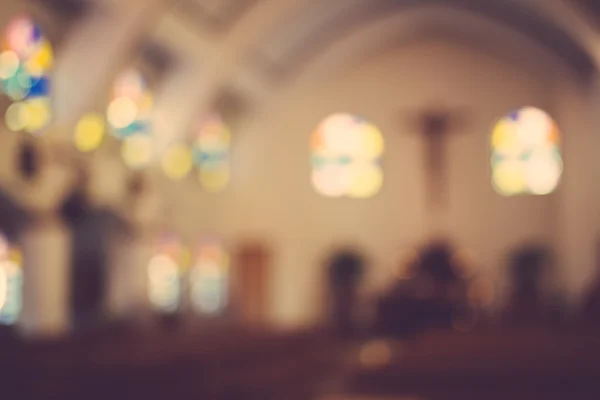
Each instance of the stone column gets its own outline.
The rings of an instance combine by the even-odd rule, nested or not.
[[[56,337],[67,333],[70,328],[70,269],[71,239],[69,231],[57,216],[51,214],[38,217],[22,234],[21,241],[23,252],[23,308],[17,326],[23,335],[27,337]]]
[[[125,217],[131,228],[129,232],[112,239],[107,277],[108,281],[108,289],[106,303],[107,310],[113,318],[124,320],[148,321],[152,313],[148,293],[148,265],[153,253],[154,226],[157,218],[164,214],[160,197],[154,190],[151,178],[147,173],[141,178],[139,192],[135,193],[127,193],[119,200],[120,204],[116,200],[103,203],[108,204],[121,215]],[[127,180],[123,179],[121,183],[127,187]]]
[[[121,320],[134,320],[138,322],[145,322],[150,318],[151,312],[148,296],[148,286],[147,267],[152,255],[152,243],[150,234],[143,231],[136,231],[125,240],[115,243],[110,260],[108,279],[107,307],[110,314],[115,318]]]

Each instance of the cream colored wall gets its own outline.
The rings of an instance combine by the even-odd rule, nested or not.
[[[286,326],[309,323],[319,316],[323,303],[322,261],[334,247],[346,244],[357,244],[370,259],[369,288],[372,292],[388,283],[398,255],[427,239],[431,223],[424,208],[425,175],[422,169],[423,141],[406,125],[403,112],[414,111],[434,101],[469,111],[468,126],[448,140],[448,184],[450,201],[444,227],[458,244],[472,249],[479,259],[482,271],[492,276],[503,287],[504,256],[507,249],[525,240],[555,241],[558,254],[564,262],[563,277],[572,292],[585,285],[593,254],[590,248],[600,219],[595,206],[600,195],[600,184],[593,167],[597,140],[594,134],[594,100],[587,98],[564,76],[553,70],[547,74],[531,66],[546,66],[547,59],[535,57],[523,49],[514,57],[487,52],[472,44],[456,42],[456,38],[419,38],[366,57],[344,59],[350,66],[320,80],[307,72],[287,88],[276,88],[278,94],[265,104],[256,104],[236,135],[233,150],[233,180],[226,192],[216,195],[204,194],[191,177],[186,184],[162,182],[164,195],[170,206],[160,218],[180,231],[189,242],[201,234],[221,236],[231,245],[246,237],[261,237],[272,247],[274,258],[271,298],[273,320]],[[552,111],[565,131],[565,156],[567,171],[560,189],[552,196],[503,198],[493,192],[490,182],[488,135],[493,123],[509,110],[522,105],[536,105]],[[384,164],[385,184],[379,195],[367,200],[329,199],[318,195],[310,185],[308,137],[320,120],[329,114],[338,111],[353,112],[369,119],[382,129],[387,144]],[[399,24],[391,20],[388,28]],[[365,44],[374,47],[373,40]]]
[[[422,166],[423,142],[408,127],[403,113],[437,102],[453,107],[469,109],[468,125],[447,141],[449,203],[444,227],[456,243],[472,250],[478,257],[482,271],[497,280],[502,295],[506,251],[523,242],[533,240],[552,244],[560,235],[560,223],[578,227],[570,217],[559,213],[560,202],[569,201],[574,212],[578,212],[577,202],[566,200],[560,191],[550,196],[502,198],[490,186],[489,133],[493,123],[511,109],[525,105],[539,106],[552,112],[566,104],[554,100],[567,90],[578,99],[582,95],[568,82],[556,87],[551,76],[466,45],[442,39],[419,41],[373,57],[323,82],[301,80],[247,123],[248,129],[238,133],[234,150],[234,180],[227,192],[217,196],[191,195],[180,203],[196,202],[195,212],[201,220],[195,228],[179,217],[185,231],[205,230],[217,233],[233,241],[248,234],[256,234],[270,240],[275,256],[272,291],[273,319],[282,324],[300,324],[314,320],[322,310],[322,260],[335,245],[357,244],[370,258],[369,285],[373,291],[388,283],[396,261],[401,253],[424,241],[431,232],[424,204],[425,177]],[[367,200],[329,199],[316,193],[311,186],[308,147],[308,136],[323,117],[338,111],[352,112],[370,119],[381,128],[387,142],[384,162],[385,184],[379,195]],[[573,116],[574,106],[557,114],[564,120],[569,137],[579,135]],[[563,259],[572,259],[580,242],[557,248]],[[581,188],[584,183],[569,183]],[[582,278],[570,276],[569,282]]]
[[[557,117],[565,133],[563,150],[563,154],[566,167],[562,184],[558,193],[559,199],[557,210],[559,225],[556,248],[561,262],[561,276],[565,284],[569,298],[576,302],[580,300],[582,293],[592,282],[592,278],[597,277],[598,272],[600,229],[600,214],[598,206],[600,198],[600,168],[598,168],[598,148],[600,148],[600,136],[597,131],[600,124],[598,87],[593,85],[584,90],[579,90],[561,81],[558,86],[556,99]]]

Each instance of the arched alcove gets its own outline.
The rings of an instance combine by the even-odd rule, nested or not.
[[[352,335],[357,333],[360,328],[361,323],[359,314],[360,302],[360,287],[364,282],[364,277],[367,271],[367,261],[365,256],[359,249],[348,246],[344,248],[340,248],[332,252],[327,258],[325,262],[326,280],[325,286],[329,312],[327,317],[328,321],[339,334],[346,335]]]

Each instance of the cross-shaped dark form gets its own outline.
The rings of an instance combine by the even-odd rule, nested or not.
[[[436,107],[424,112],[419,113],[413,121],[412,125],[416,127],[417,132],[423,136],[424,140],[424,167],[427,181],[426,197],[427,207],[429,211],[438,210],[446,205],[446,171],[448,167],[446,157],[446,138],[448,134],[454,131],[457,126],[462,126],[465,113],[458,111],[450,111],[444,108]]]

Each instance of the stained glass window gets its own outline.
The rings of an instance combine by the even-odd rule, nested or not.
[[[218,314],[224,310],[227,305],[229,284],[229,256],[219,241],[201,241],[196,250],[192,267],[190,272],[191,298],[193,307],[197,312],[207,315],[213,315]]]
[[[492,154],[491,161],[493,186],[498,193],[505,196],[510,196],[524,194],[545,195],[554,191],[560,180],[563,169],[560,147],[560,132],[558,126],[548,114],[539,109],[531,107],[525,107],[512,112],[500,120],[494,128],[491,139]]]
[[[146,166],[152,159],[153,154],[151,132],[151,121],[154,99],[147,81],[139,70],[131,68],[118,76],[113,87],[112,98],[107,110],[107,120],[113,135],[118,139],[123,140],[122,155],[126,164],[133,168],[140,168]]]
[[[9,129],[15,131],[26,131],[32,133],[38,133],[50,123],[52,115],[50,95],[51,73],[54,60],[54,54],[52,45],[39,25],[34,22],[29,16],[22,15],[14,18],[10,21],[5,31],[0,58],[0,70],[1,90],[14,102],[7,110],[5,117],[6,124]]]
[[[210,192],[217,192],[223,190],[229,182],[230,176],[230,153],[231,133],[230,129],[221,117],[215,115],[204,121],[200,126],[193,148],[193,159],[198,171],[198,176],[201,184],[204,189]]]
[[[377,194],[383,184],[383,175],[381,163],[384,150],[384,140],[382,134],[376,126],[364,119],[350,114],[339,113],[330,116],[321,122],[311,137],[310,145],[312,160],[312,183],[317,192],[325,196],[334,197],[368,198]]]
[[[10,244],[5,237],[0,235],[0,324],[5,325],[10,325],[16,322],[21,310],[22,304],[22,289],[23,285],[22,262],[22,257],[21,252],[17,247]]]
[[[150,300],[154,308],[161,313],[173,313],[178,310],[181,302],[182,294],[182,278],[188,263],[187,251],[177,236],[173,234],[165,234],[157,242],[155,254],[150,261],[148,267],[148,275],[149,281],[148,291]]]

